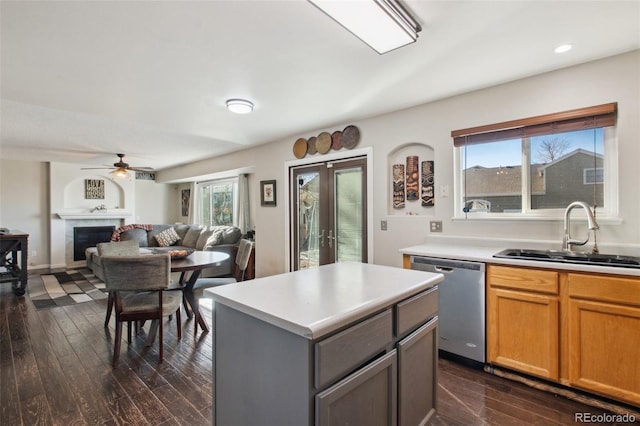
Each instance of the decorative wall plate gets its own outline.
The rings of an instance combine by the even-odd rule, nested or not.
[[[318,153],[323,154],[327,153],[331,148],[332,146],[332,141],[331,136],[330,134],[326,132],[322,132],[317,138],[316,143],[316,148]]]
[[[341,142],[342,140],[342,146],[348,149],[353,149],[358,143],[360,139],[360,132],[357,126],[349,125],[343,130],[342,135]]]
[[[316,154],[317,150],[316,146],[316,142],[317,138],[316,137],[312,137],[307,140],[307,153],[311,155]]]
[[[341,142],[342,135],[342,131],[334,131],[331,136],[332,140],[332,149],[335,150],[340,150],[342,147],[342,140]]]
[[[303,138],[299,138],[294,144],[293,149],[294,156],[299,159],[305,157],[305,156],[307,152],[307,140]]]

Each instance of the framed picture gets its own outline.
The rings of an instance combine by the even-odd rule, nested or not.
[[[181,214],[184,218],[185,217],[189,216],[190,193],[190,189],[183,189],[181,192]]]
[[[261,206],[276,206],[276,182],[277,181],[273,180],[260,181],[261,193]]]
[[[104,180],[100,179],[85,179],[85,199],[105,199],[105,191]]]

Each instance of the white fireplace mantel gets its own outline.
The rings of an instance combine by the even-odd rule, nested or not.
[[[96,211],[92,212],[85,209],[65,209],[64,211],[60,211],[56,213],[61,219],[68,220],[83,220],[106,219],[124,219],[132,216],[132,213],[123,209],[112,209]]]

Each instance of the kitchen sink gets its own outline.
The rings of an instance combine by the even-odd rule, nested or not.
[[[640,268],[640,257],[616,255],[612,254],[597,254],[551,250],[519,249],[507,249],[492,255],[496,258],[505,258],[527,260],[533,260],[553,262],[570,263],[595,265],[634,268]]]

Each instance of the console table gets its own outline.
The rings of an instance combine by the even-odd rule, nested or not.
[[[12,282],[12,288],[16,296],[21,296],[25,294],[28,279],[27,268],[28,240],[29,234],[16,230],[11,230],[3,229],[0,233],[0,282]],[[20,259],[18,262],[18,252],[20,252]]]

